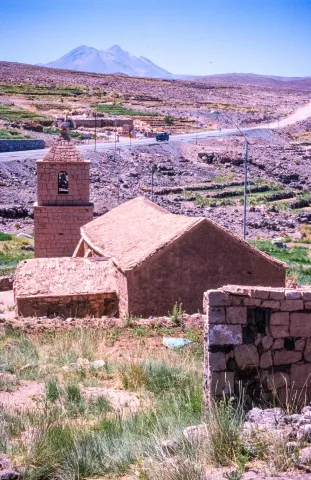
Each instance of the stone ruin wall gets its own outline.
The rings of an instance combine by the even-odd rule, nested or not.
[[[247,399],[258,399],[269,402],[275,395],[284,402],[287,394],[302,398],[306,395],[311,401],[311,290],[291,290],[283,288],[232,286],[226,286],[216,290],[209,290],[204,295],[204,310],[206,314],[205,331],[205,396],[208,402],[211,396],[219,396],[224,394],[238,394],[243,387]]]
[[[17,314],[26,317],[39,316],[53,317],[56,316],[66,318],[74,317],[81,318],[89,316],[99,318],[103,316],[118,316],[118,298],[116,293],[99,293],[95,294],[84,294],[57,296],[45,296],[29,298],[29,297],[21,298],[23,297],[16,298],[16,302]]]

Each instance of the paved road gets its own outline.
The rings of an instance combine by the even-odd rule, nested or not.
[[[300,108],[295,112],[287,117],[271,123],[259,125],[254,127],[242,128],[240,129],[245,133],[256,130],[260,130],[269,128],[274,129],[287,126],[311,117],[311,101],[310,103]],[[228,136],[239,133],[236,128],[229,129],[202,131],[192,133],[175,135],[170,135],[170,141],[181,141],[190,142],[196,139],[202,139],[210,137]],[[38,150],[32,150],[16,152],[10,152],[0,153],[0,161],[22,160],[27,158],[40,159],[44,157],[48,152],[49,148]],[[133,147],[154,145],[158,143],[152,138],[133,140],[131,143]],[[97,143],[97,151],[99,152],[115,148],[115,144],[113,141],[106,143]],[[80,151],[94,151],[94,144],[86,144],[77,146]],[[130,140],[122,140],[116,144],[117,148],[130,148]]]

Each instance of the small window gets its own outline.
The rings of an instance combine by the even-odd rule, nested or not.
[[[67,172],[63,171],[58,174],[58,194],[68,194],[68,176]]]

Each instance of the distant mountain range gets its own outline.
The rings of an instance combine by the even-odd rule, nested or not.
[[[130,76],[160,78],[173,78],[172,74],[164,69],[158,66],[148,59],[144,57],[136,57],[125,51],[120,46],[115,45],[106,50],[98,50],[94,48],[83,45],[74,49],[59,59],[40,66],[43,66],[60,69],[65,69],[105,74],[111,74],[115,73],[124,74]]]

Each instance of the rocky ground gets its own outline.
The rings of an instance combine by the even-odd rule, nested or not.
[[[92,162],[91,173],[91,199],[95,206],[95,215],[100,215],[121,203],[138,195],[144,195],[151,198],[152,169],[154,169],[153,184],[153,200],[173,213],[207,217],[238,234],[242,233],[244,167],[243,163],[244,141],[241,137],[199,140],[198,145],[179,142],[128,149],[120,148],[102,153],[96,153],[90,149],[84,156]],[[250,196],[247,210],[248,226],[248,238],[273,238],[282,235],[297,236],[300,223],[309,221],[310,215],[308,210],[311,181],[309,166],[311,158],[311,150],[308,142],[298,140],[308,134],[311,122],[305,122],[291,130],[261,132],[250,136],[248,179],[250,183]],[[22,229],[30,233],[33,231],[32,206],[36,198],[36,176],[35,161],[30,158],[23,161],[0,162],[0,180],[1,184],[0,199],[1,231],[15,232]],[[252,193],[252,188],[257,188],[258,192]],[[296,140],[291,139],[294,134]]]

